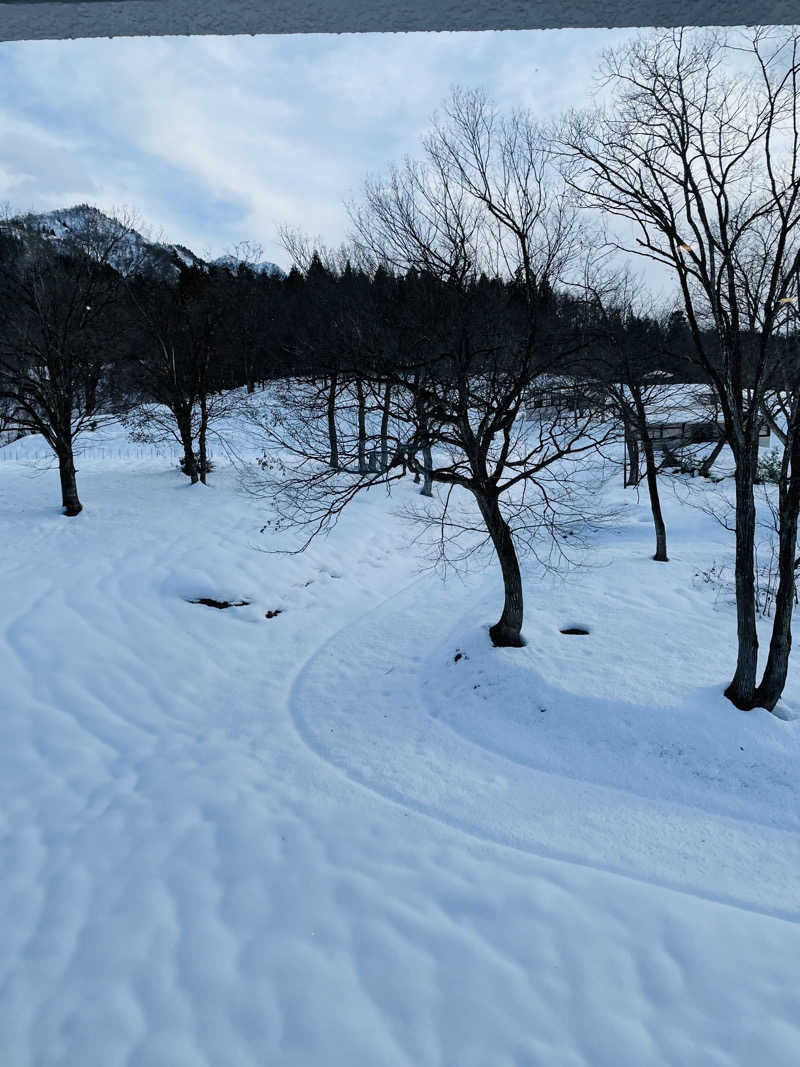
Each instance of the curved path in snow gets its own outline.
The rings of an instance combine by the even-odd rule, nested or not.
[[[288,705],[298,734],[316,755],[350,779],[381,797],[479,839],[551,859],[578,864],[779,918],[800,920],[800,900],[796,892],[800,858],[800,833],[792,826],[769,825],[725,811],[709,812],[715,789],[709,784],[702,808],[674,799],[682,784],[677,781],[671,795],[644,794],[622,783],[616,786],[548,769],[520,751],[512,752],[514,738],[499,724],[502,747],[490,742],[490,728],[470,735],[459,727],[466,708],[447,692],[453,673],[484,678],[510,668],[513,658],[529,651],[492,649],[474,618],[489,617],[497,598],[496,581],[473,583],[473,610],[468,617],[451,616],[451,632],[442,635],[441,619],[463,610],[463,591],[459,583],[439,588],[433,603],[420,610],[420,584],[417,580],[329,638],[299,670],[292,687]],[[528,698],[528,745],[535,746],[537,701],[532,692]],[[458,634],[471,636],[469,658],[454,659]],[[487,721],[508,711],[489,700],[481,710]],[[609,774],[625,766],[626,752],[615,754]]]

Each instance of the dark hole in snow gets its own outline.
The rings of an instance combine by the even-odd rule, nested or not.
[[[568,628],[561,629],[560,633],[567,635],[589,635],[589,630],[577,627],[570,627]]]
[[[265,618],[270,619],[275,617],[281,613],[282,609],[274,609],[266,612],[265,614]]]
[[[188,600],[190,603],[203,605],[220,609],[225,609],[234,606],[247,606],[250,602],[244,600],[236,602],[223,601],[210,598],[201,598]]]
[[[454,657],[454,662],[458,662],[462,657],[462,655],[459,651]]]

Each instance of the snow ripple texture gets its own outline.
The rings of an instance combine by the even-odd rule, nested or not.
[[[0,469],[0,557],[5,593],[0,609],[0,1064],[10,1067],[613,1067],[625,1064],[684,1067],[794,1067],[799,1061],[798,722],[732,712],[719,694],[729,663],[732,620],[692,578],[697,554],[719,552],[720,531],[671,504],[675,563],[660,568],[648,560],[649,530],[635,516],[600,548],[605,566],[562,584],[529,577],[525,650],[492,650],[485,629],[500,607],[494,571],[445,584],[418,572],[406,530],[393,513],[414,486],[360,500],[332,536],[298,557],[264,555],[264,517],[222,461],[210,487],[188,488],[164,460],[135,458],[87,464],[80,476],[86,511],[74,521],[57,514],[57,474],[11,460]],[[251,603],[221,612],[186,602],[201,595]],[[585,623],[589,638],[563,637],[558,626]],[[795,670],[786,699],[800,702]]]

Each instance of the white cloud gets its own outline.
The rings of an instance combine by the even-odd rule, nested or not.
[[[347,217],[341,202],[357,193],[365,173],[381,169],[394,158],[415,151],[433,113],[453,84],[482,85],[503,105],[523,104],[549,115],[570,104],[586,103],[600,48],[627,36],[621,31],[534,31],[512,33],[129,39],[25,43],[0,45],[0,69],[18,90],[0,106],[0,130],[16,125],[22,131],[10,152],[5,150],[0,196],[41,197],[43,207],[78,199],[135,206],[170,238],[218,253],[243,237],[261,242],[273,256],[278,223],[298,225],[334,244],[344,236]]]
[[[0,196],[28,206],[43,204],[54,206],[62,204],[65,198],[84,190],[95,191],[96,187],[76,145],[69,143],[52,131],[0,112],[0,142],[3,148],[0,166]]]

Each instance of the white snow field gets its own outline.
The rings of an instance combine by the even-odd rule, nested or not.
[[[626,509],[595,541],[590,565],[563,577],[543,577],[527,564],[525,649],[494,650],[486,632],[502,606],[497,566],[443,582],[428,570],[397,511],[417,494],[412,481],[358,499],[333,532],[299,556],[274,555],[268,505],[242,492],[221,451],[209,487],[190,487],[168,459],[146,453],[113,428],[87,437],[78,478],[85,511],[75,520],[60,515],[57,471],[30,457],[45,453],[36,437],[13,443],[0,465],[0,679],[0,1067],[796,1067],[800,1062],[800,722],[800,669],[795,661],[781,714],[736,711],[721,695],[734,663],[734,610],[697,574],[731,555],[730,533],[664,489],[671,563],[657,564],[646,500],[613,484],[606,495]],[[200,597],[251,601],[223,611],[187,601]],[[584,626],[589,636],[562,636],[566,626]]]

